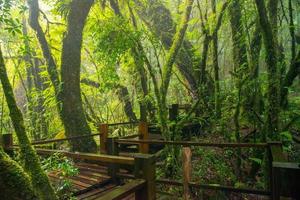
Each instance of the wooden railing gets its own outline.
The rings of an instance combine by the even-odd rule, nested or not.
[[[109,194],[105,195],[101,200],[112,199],[118,200],[123,198],[129,195],[134,193],[137,200],[143,199],[148,200],[155,200],[155,156],[146,154],[135,154],[131,157],[119,156],[114,138],[107,138],[107,145],[106,154],[80,153],[82,152],[71,152],[60,150],[43,149],[39,148],[35,148],[36,152],[41,155],[51,155],[57,153],[64,155],[67,157],[79,160],[98,162],[101,164],[107,165],[108,174],[111,178],[111,181],[117,184],[120,182],[118,174],[120,174],[120,167],[127,165],[131,166],[132,169],[134,169],[134,179],[138,179],[137,180],[123,186],[114,190]],[[18,150],[19,146],[13,144],[13,138],[11,134],[6,134],[3,138],[3,146],[6,151]],[[52,143],[53,142],[64,141],[68,138],[64,139],[47,141]],[[42,144],[45,144],[47,143],[44,140]],[[79,139],[83,137],[75,137]],[[41,144],[37,142],[33,144]]]
[[[184,189],[184,196],[186,197],[190,196],[189,191],[190,188],[206,189],[240,193],[261,195],[270,196],[272,200],[279,200],[281,193],[279,188],[278,190],[278,183],[276,181],[280,175],[278,172],[278,162],[286,162],[286,159],[283,153],[282,144],[278,142],[262,143],[211,143],[203,142],[181,141],[172,141],[150,140],[121,139],[115,139],[116,145],[123,144],[134,144],[139,146],[144,145],[151,145],[155,144],[164,145],[182,146],[183,158],[183,172],[184,172],[182,181],[174,180],[160,179],[156,180],[156,183],[177,186],[182,186]],[[191,166],[191,151],[190,147],[194,147],[193,146],[197,147],[222,148],[256,148],[265,149],[268,156],[267,161],[268,170],[269,174],[269,182],[266,184],[270,187],[266,190],[260,190],[249,188],[239,188],[228,186],[219,185],[211,184],[202,184],[191,181],[191,174],[190,170]],[[188,197],[183,199],[189,199]]]
[[[66,156],[78,159],[84,159],[104,162],[108,164],[109,174],[115,182],[118,182],[119,178],[138,179],[137,178],[146,180],[148,199],[155,199],[155,183],[178,186],[182,186],[184,189],[185,196],[189,196],[189,189],[193,188],[215,190],[251,194],[270,196],[272,200],[279,200],[281,193],[278,187],[279,183],[278,182],[280,174],[280,163],[286,163],[286,159],[282,150],[282,144],[277,142],[269,143],[211,143],[203,142],[181,141],[173,141],[151,140],[149,138],[149,133],[147,123],[142,122],[138,124],[139,128],[138,134],[122,137],[124,138],[113,138],[109,136],[109,124],[101,124],[99,127],[99,133],[90,135],[77,136],[68,138],[58,139],[43,141],[38,141],[31,143],[34,145],[81,139],[85,137],[100,136],[100,149],[101,155],[93,154],[74,153],[62,151],[57,151],[41,149],[37,149],[37,152],[41,154],[50,154],[54,152],[59,152],[66,155]],[[228,186],[209,184],[203,184],[192,182],[189,170],[191,158],[191,148],[192,146],[211,148],[258,148],[266,150],[268,157],[269,185],[270,187],[266,190],[259,190],[248,188],[239,188]],[[182,146],[183,150],[183,157],[184,177],[183,181],[162,179],[155,179],[155,163],[156,157],[153,155],[148,155],[149,151],[149,146],[154,144],[157,145],[169,145]],[[133,158],[119,156],[119,146],[123,144],[137,145],[140,154],[133,154]],[[134,166],[134,175],[121,174],[119,170],[120,166],[124,164]],[[5,134],[3,140],[5,149],[13,149],[13,144],[12,137]],[[131,139],[137,137],[139,139]]]

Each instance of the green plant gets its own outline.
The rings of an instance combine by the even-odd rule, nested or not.
[[[42,161],[42,165],[43,169],[47,172],[54,171],[58,171],[57,176],[59,176],[59,182],[55,185],[54,186],[56,193],[60,199],[71,199],[74,191],[72,189],[72,182],[67,178],[77,175],[79,172],[78,168],[75,167],[73,161],[59,153],[56,153],[51,156],[43,160]]]

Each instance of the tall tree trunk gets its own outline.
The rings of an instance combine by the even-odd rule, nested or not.
[[[132,52],[136,68],[140,76],[139,76],[141,84],[141,88],[143,92],[143,97],[139,97],[140,111],[140,120],[143,121],[147,121],[147,105],[145,101],[145,98],[148,94],[147,77],[143,66],[144,64],[138,53],[138,48],[132,48],[131,51]],[[118,2],[115,0],[110,0],[110,5],[116,15],[124,19],[124,17],[121,12],[120,9]],[[131,105],[131,102],[127,101],[127,106],[125,106],[125,112],[131,121],[132,120],[137,119],[133,111],[129,112],[128,113],[129,110],[126,112],[127,108],[128,109],[133,105],[129,106],[129,102]],[[119,91],[119,97],[125,96],[120,94],[122,94],[122,89],[125,93],[125,89],[126,89],[128,94],[128,89],[126,88],[120,88],[121,91]],[[136,27],[135,20],[133,17],[133,14],[131,8],[129,7],[134,26]],[[124,100],[128,99],[128,97],[125,97]],[[138,44],[136,45],[140,46],[139,42],[137,42]],[[124,87],[126,86],[121,86]]]
[[[218,54],[218,31],[212,35],[212,50],[214,73],[214,80],[215,86],[214,90],[215,96],[214,94],[215,107],[215,111],[216,119],[220,119],[221,117],[221,110],[220,87],[219,69]],[[216,10],[216,0],[212,0],[212,9],[215,23],[217,23]]]
[[[194,0],[186,0],[185,3],[185,10],[183,14],[181,23],[179,27],[174,36],[173,42],[169,51],[166,58],[166,62],[162,69],[162,81],[160,89],[161,98],[158,106],[159,106],[160,119],[162,126],[162,132],[166,138],[167,139],[169,139],[167,120],[168,120],[167,113],[168,112],[167,105],[167,96],[169,85],[171,79],[172,69],[178,55],[180,55],[179,53],[184,41],[184,37],[187,29]]]
[[[249,69],[247,57],[247,49],[245,37],[245,32],[243,27],[242,20],[241,5],[240,0],[232,0],[229,11],[230,13],[230,21],[232,33],[233,51],[234,76],[237,93],[237,101],[235,109],[234,119],[235,127],[235,138],[238,143],[240,143],[240,122],[239,124],[241,110],[241,106],[246,107],[243,102],[242,98],[242,94],[249,95],[244,87],[245,82],[247,77],[249,73]],[[238,149],[237,162],[236,170],[239,178],[241,178],[241,149]]]
[[[290,65],[289,69],[286,75],[285,76],[283,83],[281,87],[281,106],[286,106],[287,104],[288,89],[293,83],[296,78],[296,77],[300,75],[300,52],[299,50],[297,55]]]
[[[43,92],[45,89],[43,81],[43,79],[40,74],[41,70],[40,68],[41,64],[40,60],[36,57],[36,54],[34,50],[33,53],[33,60],[34,65],[33,67],[32,74],[34,82],[34,84],[38,94],[37,104],[35,107],[36,111],[38,114],[38,123],[39,129],[41,132],[43,137],[44,136],[48,135],[48,125],[47,120],[45,116],[46,112],[44,104],[45,104],[45,99],[43,95]]]
[[[259,79],[259,62],[260,54],[262,47],[262,38],[260,26],[258,19],[255,25],[255,29],[253,35],[251,39],[250,48],[250,64],[251,68],[250,79],[250,86],[252,91],[253,91],[250,95],[249,107],[254,109],[253,110],[257,113],[262,114],[263,108],[263,104],[261,87]]]
[[[143,121],[147,121],[148,113],[149,115],[150,120],[154,120],[155,119],[155,115],[153,111],[154,106],[153,105],[148,99],[149,92],[148,83],[148,79],[146,71],[144,67],[146,64],[145,57],[146,57],[144,49],[141,41],[137,41],[137,45],[136,47],[132,49],[132,53],[135,60],[135,64],[138,71],[140,75],[141,86],[143,91],[143,99],[141,103],[141,116],[140,120]],[[137,23],[132,8],[128,5],[132,21],[132,23],[135,29],[137,29]]]
[[[122,101],[124,109],[126,115],[130,121],[137,121],[137,118],[134,112],[133,113],[133,108],[132,104],[130,100],[130,96],[127,87],[120,85],[118,85],[118,90],[117,92],[120,100]]]
[[[82,34],[84,23],[91,6],[92,6],[93,2],[92,0],[82,2],[77,0],[71,1],[68,19],[68,30],[63,42],[62,63],[62,81],[65,85],[61,86],[56,64],[52,55],[44,33],[39,23],[39,7],[38,0],[27,0],[30,12],[30,17],[29,24],[36,33],[38,39],[45,59],[47,63],[47,70],[54,88],[57,102],[57,107],[65,128],[66,136],[75,136],[81,134],[90,134],[91,132],[86,120],[83,110],[80,89],[80,74],[81,56]],[[93,138],[87,138],[76,142],[70,141],[73,150],[78,151],[96,151],[96,144]]]
[[[26,174],[22,168],[18,163],[14,161],[3,151],[2,147],[0,147],[0,183],[1,199],[6,200],[38,200],[38,198],[35,194],[31,184],[30,177]]]
[[[80,87],[81,54],[83,30],[87,16],[94,1],[92,0],[73,0],[70,4],[70,11],[67,20],[68,24],[64,39],[63,40],[63,44],[61,60],[61,68],[62,90],[62,116],[64,124],[66,136],[73,136],[85,134],[91,134],[91,131],[86,119],[83,108]],[[72,147],[74,151],[91,152],[96,151],[96,144],[93,138],[86,138],[79,141],[71,141]]]
[[[289,9],[289,29],[291,37],[291,62],[294,62],[294,60],[296,56],[296,43],[295,26],[294,22],[293,5],[292,0],[288,0],[289,7],[288,11]]]
[[[47,69],[51,82],[53,85],[55,92],[55,93],[57,100],[57,107],[60,115],[61,113],[61,103],[60,82],[59,75],[58,73],[56,64],[53,57],[44,33],[39,23],[39,5],[38,0],[27,0],[29,7],[30,14],[29,19],[29,23],[31,27],[35,32],[42,50],[44,58],[46,61],[47,65]]]
[[[288,87],[289,87],[293,84],[294,80],[300,73],[300,64],[299,66],[300,58],[300,53],[299,51],[297,56],[296,53],[296,42],[295,27],[293,13],[293,7],[292,0],[289,0],[289,12],[290,20],[289,27],[291,38],[291,63],[286,75],[283,81],[281,88],[281,100],[280,102],[281,106],[287,106],[288,102],[287,98],[288,94]]]
[[[142,3],[138,0],[135,0],[136,4],[138,5],[137,10],[139,17],[145,21],[149,29],[153,30],[160,39],[164,47],[168,50],[171,48],[172,44],[173,38],[176,32],[176,27],[170,12],[160,1],[156,0],[147,0],[147,4]],[[195,70],[193,66],[195,61],[200,60],[194,54],[193,46],[188,40],[184,40],[175,62],[180,72],[185,79],[188,83],[190,88],[193,93],[194,97],[198,97],[198,80],[196,76]]]
[[[281,0],[268,0],[268,3],[267,7],[268,7],[267,11],[269,18],[268,17],[270,25],[273,32],[274,43],[276,46],[277,48],[278,44],[278,11],[279,1]]]
[[[26,171],[30,176],[32,180],[32,184],[38,195],[41,199],[46,200],[53,200],[57,199],[53,189],[49,181],[47,176],[44,171],[43,171],[39,162],[39,159],[35,151],[32,147],[28,138],[24,124],[24,120],[21,112],[17,106],[14,95],[13,90],[8,78],[3,58],[1,48],[0,50],[0,78],[8,107],[10,112],[10,116],[17,136],[21,152],[21,156],[24,163],[24,167]]]
[[[31,134],[34,138],[36,140],[40,139],[40,133],[38,129],[37,128],[37,117],[35,112],[34,111],[34,103],[31,97],[32,97],[33,82],[32,77],[33,64],[31,59],[30,52],[30,48],[27,31],[26,22],[25,18],[23,18],[22,29],[22,33],[24,37],[23,40],[25,52],[24,50],[24,58],[26,71],[26,75],[27,89],[25,89],[26,93],[27,101],[27,113],[29,114],[32,127],[33,127],[30,131]]]
[[[242,16],[241,9],[240,0],[233,0],[231,3],[229,11],[230,11],[230,21],[232,33],[233,51],[233,59],[235,71],[238,71],[242,69],[242,68],[248,70],[247,51],[247,49],[245,37],[245,33],[242,22]]]
[[[40,139],[42,135],[47,135],[48,131],[46,120],[44,116],[44,99],[41,93],[42,93],[43,89],[41,83],[41,78],[39,74],[39,66],[37,66],[37,58],[33,58],[32,54],[35,54],[35,52],[32,52],[28,38],[28,34],[26,21],[27,20],[23,19],[23,30],[24,42],[25,50],[24,59],[26,63],[27,84],[28,88],[28,107],[32,122],[34,128],[33,129],[33,135],[35,136],[35,140],[39,140]],[[36,88],[37,94],[37,103],[35,102],[31,99],[33,86]]]
[[[268,75],[268,86],[267,97],[268,101],[267,110],[266,131],[268,135],[272,138],[276,138],[278,132],[279,114],[280,109],[279,108],[279,82],[280,82],[277,63],[277,50],[276,39],[275,39],[271,24],[267,15],[267,10],[264,1],[259,0],[255,0],[258,12],[259,19],[263,36],[263,40],[266,51],[266,59]]]

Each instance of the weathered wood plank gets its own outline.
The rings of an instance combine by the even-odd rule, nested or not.
[[[110,191],[111,190],[116,187],[114,184],[110,184],[104,187],[95,189],[80,195],[76,196],[78,200],[86,200],[98,198],[100,196],[104,194],[104,192]]]
[[[138,180],[134,180],[122,186],[120,186],[116,188],[110,192],[100,197],[96,198],[96,200],[120,200],[126,197],[131,194],[136,192],[144,187],[145,187],[146,183],[145,180],[144,180],[136,179]]]
[[[141,122],[139,125],[139,135],[140,133],[139,139],[142,140],[148,140],[149,138],[148,126],[146,122]],[[139,152],[142,153],[146,154],[149,153],[149,144],[145,143],[140,143],[139,146]]]
[[[100,124],[99,128],[100,138],[100,152],[103,154],[107,153],[106,152],[107,146],[106,146],[107,144],[106,143],[108,135],[108,124]]]
[[[265,143],[213,143],[201,142],[181,141],[172,141],[152,140],[144,140],[124,139],[117,139],[119,140],[115,140],[120,144],[152,144],[171,145],[191,146],[214,147],[219,148],[251,148],[249,147],[258,148],[267,148],[269,144]]]
[[[189,183],[191,180],[191,167],[192,169],[191,163],[191,159],[192,155],[191,148],[189,147],[184,147],[182,151],[183,169],[183,187],[184,191],[183,198],[185,200],[189,200],[191,197],[190,189],[189,187]]]
[[[75,153],[66,151],[58,150],[39,149],[36,149],[36,150],[38,154],[43,154],[50,155],[54,153],[60,153],[68,157],[77,159],[95,161],[99,161],[101,162],[110,164],[111,163],[129,165],[134,165],[134,158],[133,158],[118,156],[103,155],[88,153]]]

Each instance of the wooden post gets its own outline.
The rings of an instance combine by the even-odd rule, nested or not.
[[[12,134],[3,134],[2,137],[3,141],[3,145],[4,149],[5,149],[9,147],[13,146],[13,138]]]
[[[286,161],[286,159],[283,153],[282,143],[278,142],[272,142],[268,143],[269,147],[268,152],[269,156],[268,157],[269,167],[269,171],[270,181],[269,185],[271,192],[271,199],[274,200],[279,200],[280,198],[280,181],[279,179],[280,173],[279,169],[274,168],[273,166],[273,162],[282,162]]]
[[[136,200],[141,200],[139,199],[146,200],[155,200],[156,198],[155,178],[155,157],[154,155],[146,154],[135,154],[134,159],[135,157],[135,165],[134,174],[136,178],[141,178],[145,180],[146,180],[146,187],[142,190],[136,193]]]
[[[139,127],[139,135],[140,133],[139,139],[142,140],[147,140],[149,139],[149,135],[147,122],[140,122]],[[149,144],[140,144],[139,147],[139,153],[148,154],[149,152]]]
[[[107,150],[106,143],[107,143],[108,133],[108,124],[100,124],[99,128],[100,138],[100,152],[101,154],[105,154]]]
[[[177,118],[179,114],[179,104],[172,104],[170,108],[169,109],[169,120],[172,121],[176,121]]]
[[[119,150],[118,145],[116,141],[116,138],[110,137],[106,139],[108,140],[107,141],[106,145],[107,149],[107,154],[109,155],[118,156],[119,154]],[[120,180],[117,178],[117,174],[119,171],[119,165],[117,164],[109,164],[108,167],[108,174],[112,179],[113,182],[117,184],[119,184]]]
[[[192,154],[191,149],[190,147],[183,147],[182,153],[183,169],[183,193],[183,198],[184,200],[188,200],[191,199],[191,195],[189,185],[190,180],[191,182],[191,158]]]

